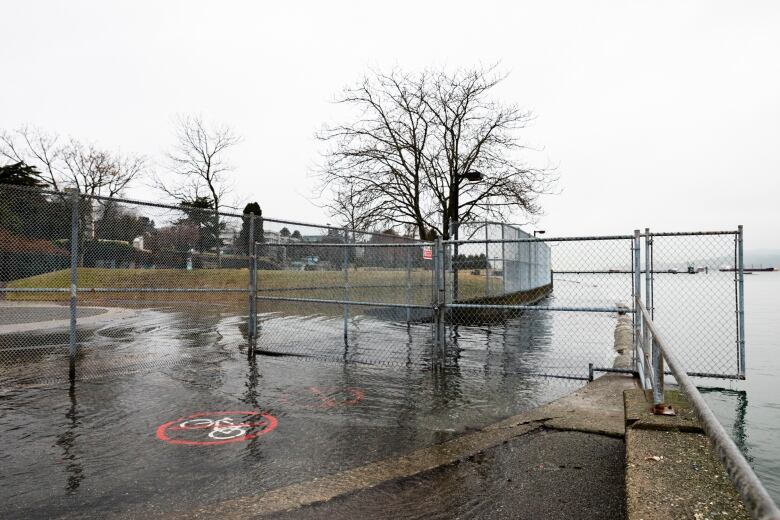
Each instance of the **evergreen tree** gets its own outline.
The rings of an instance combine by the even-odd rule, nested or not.
[[[254,224],[254,242],[262,244],[264,237],[263,228],[262,211],[257,201],[246,205],[243,211],[244,216],[236,247],[236,249],[240,251],[244,254],[248,254],[249,250],[249,220],[248,215],[253,213],[255,215]]]

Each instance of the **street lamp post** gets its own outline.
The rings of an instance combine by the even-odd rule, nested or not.
[[[450,207],[450,228],[449,233],[450,239],[455,241],[453,249],[452,265],[453,273],[452,299],[454,303],[458,296],[458,269],[457,265],[459,250],[459,245],[457,242],[459,235],[459,188],[461,179],[465,179],[470,182],[477,182],[482,180],[483,176],[481,172],[474,170],[470,170],[465,173],[456,175],[455,184],[455,188],[451,194]]]
[[[536,237],[538,233],[539,236],[540,235],[545,234],[546,231],[544,230],[534,230],[533,232],[533,236]]]

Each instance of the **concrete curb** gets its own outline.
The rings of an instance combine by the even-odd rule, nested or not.
[[[672,404],[678,416],[660,416],[652,414],[652,398],[642,389],[624,391],[626,422],[626,486],[627,516],[628,520],[683,519],[746,519],[751,518],[715,453],[708,437],[704,434],[691,406],[678,391],[665,392],[665,402]]]

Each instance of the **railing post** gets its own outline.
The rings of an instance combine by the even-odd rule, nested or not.
[[[69,374],[72,382],[75,377],[75,363],[77,352],[77,283],[79,231],[79,213],[80,195],[78,189],[69,189],[71,204],[71,224],[70,253],[71,257],[70,276],[70,297],[69,350]]]
[[[255,351],[257,328],[257,315],[256,311],[257,291],[256,279],[257,273],[255,230],[255,213],[249,213],[249,231],[248,246],[249,266],[248,327],[248,338],[249,342],[248,353],[250,357],[254,355]]]
[[[349,306],[347,302],[349,301],[349,248],[348,227],[344,226],[344,253],[343,257],[344,279],[344,297],[343,328],[344,344],[348,347],[348,332],[349,310]]]
[[[745,326],[744,303],[744,262],[743,239],[743,226],[739,224],[738,229],[738,295],[738,349],[739,361],[738,374],[744,378],[746,366],[745,343]]]

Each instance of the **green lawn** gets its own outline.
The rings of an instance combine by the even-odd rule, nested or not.
[[[190,271],[173,269],[130,269],[78,268],[78,287],[83,288],[226,288],[245,289],[248,285],[248,269],[199,269]],[[413,270],[407,283],[407,271],[357,269],[349,271],[349,299],[369,302],[404,303],[427,304],[432,299],[431,271]],[[302,271],[258,270],[258,290],[260,295],[316,298],[321,299],[344,299],[344,271]],[[244,302],[247,294],[242,293],[89,293],[79,292],[79,299],[83,301],[122,300],[227,301]],[[62,270],[10,282],[7,287],[20,288],[66,288],[70,286],[70,270]],[[485,296],[485,276],[461,272],[459,276],[460,296],[465,299]],[[7,298],[15,300],[66,300],[68,293],[10,293]],[[491,282],[493,292],[500,291],[501,277],[492,277]]]

